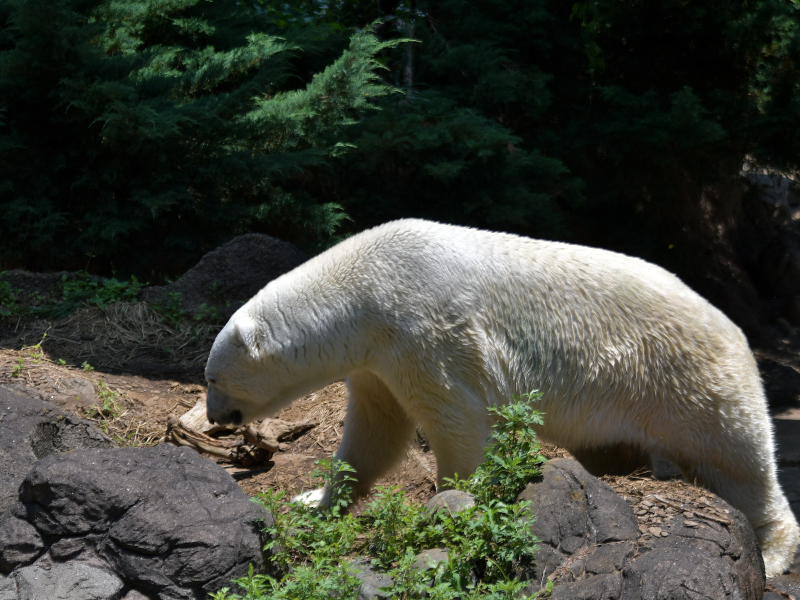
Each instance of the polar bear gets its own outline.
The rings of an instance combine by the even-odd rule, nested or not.
[[[674,462],[689,481],[698,481],[745,513],[757,533],[769,576],[786,570],[800,538],[800,528],[777,481],[773,434],[759,372],[744,335],[728,318],[667,271],[644,261],[604,250],[416,220],[398,220],[355,235],[273,281],[236,312],[215,340],[206,366],[208,419],[213,422],[239,424],[273,414],[293,401],[337,379],[347,378],[350,396],[341,444],[335,455],[356,468],[356,494],[363,495],[402,455],[416,425],[422,428],[437,459],[438,483],[455,474],[468,476],[479,463],[493,422],[487,408],[534,389],[543,393],[539,408],[547,415],[541,438],[576,452],[617,445],[632,446]]]

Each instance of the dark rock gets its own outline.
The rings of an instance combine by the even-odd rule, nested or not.
[[[786,600],[786,598],[800,598],[800,574],[790,573],[768,579],[769,581],[769,587],[774,591],[776,591],[784,595],[780,600]]]
[[[231,579],[245,575],[251,563],[257,571],[264,569],[262,522],[272,519],[264,509],[251,501],[224,470],[189,449],[163,445],[153,448],[133,448],[79,451],[40,460],[26,477],[20,489],[20,504],[13,509],[16,516],[23,514],[45,539],[52,542],[49,553],[33,565],[103,564],[129,587],[162,599],[205,599],[208,594],[230,584]],[[68,563],[54,563],[70,556]]]
[[[368,561],[364,560],[356,560],[352,564],[355,574],[361,582],[361,586],[357,600],[380,600],[387,599],[391,597],[388,592],[384,592],[381,588],[387,588],[394,585],[393,579],[384,573],[378,572],[374,570]]]
[[[65,561],[81,554],[86,548],[86,542],[80,538],[61,538],[52,544],[49,550],[50,556],[54,561]]]
[[[622,598],[629,599],[655,600],[663,598],[673,600],[696,600],[700,598],[711,600],[738,600],[748,596],[743,596],[738,588],[729,562],[722,558],[694,548],[663,548],[650,551],[633,561],[623,572]]]
[[[118,577],[109,571],[78,563],[54,565],[49,568],[43,568],[36,565],[17,570],[11,575],[16,580],[18,600],[117,600],[121,597],[124,584]]]
[[[668,535],[650,540],[646,546],[654,550],[673,549],[689,555],[698,550],[708,557],[718,558],[727,565],[726,570],[733,578],[736,588],[743,598],[760,598],[763,593],[765,581],[763,562],[758,544],[751,526],[742,513],[730,507],[726,509],[730,517],[730,524],[726,525],[712,521],[704,521],[701,527],[686,527],[686,517],[676,514],[664,528]],[[715,499],[718,503],[723,504],[721,500]]]
[[[552,595],[554,599],[605,600],[644,600],[693,598],[759,600],[763,594],[765,582],[762,557],[752,528],[742,514],[708,492],[702,490],[704,510],[714,515],[707,519],[700,510],[689,520],[678,510],[668,515],[659,508],[659,527],[643,520],[642,529],[648,535],[640,535],[640,526],[631,506],[608,486],[591,476],[575,460],[555,459],[544,465],[541,481],[528,485],[519,498],[532,501],[531,511],[536,518],[531,527],[542,543],[533,563],[521,569],[521,577],[532,580],[525,593],[531,594],[539,590],[546,577],[553,578],[555,585]]]
[[[42,538],[34,527],[25,521],[7,514],[0,522],[0,569],[0,573],[9,573],[14,569],[31,563],[43,553],[46,547]]]
[[[533,531],[542,543],[528,576],[536,582],[550,574],[570,556],[583,548],[605,543],[636,540],[638,536],[638,526],[632,508],[608,486],[591,475],[577,461],[565,459],[554,459],[545,464],[542,470],[542,480],[528,485],[518,499],[531,501],[530,511],[536,517],[532,525]]]
[[[755,354],[764,384],[770,408],[773,412],[779,410],[783,407],[791,408],[797,406],[798,398],[800,398],[800,373],[789,363],[777,357],[767,355],[757,351]]]
[[[16,502],[19,485],[36,460],[51,455],[86,448],[112,447],[113,443],[91,424],[62,411],[52,404],[19,394],[0,385],[0,518]]]
[[[622,576],[619,572],[615,572],[597,576],[579,581],[565,583],[554,588],[551,597],[554,600],[617,600],[621,597],[622,589]]]
[[[585,569],[587,573],[594,574],[606,574],[621,571],[627,562],[634,556],[636,548],[635,543],[631,541],[624,542],[612,543],[599,546],[585,561]]]
[[[775,429],[775,439],[777,450],[777,458],[780,465],[785,465],[800,466],[800,438],[800,420],[794,419],[774,419],[773,422]]]
[[[437,494],[426,504],[426,508],[430,511],[434,512],[441,509],[446,509],[452,515],[464,510],[475,506],[475,500],[473,495],[466,492],[451,490],[447,490]]]
[[[177,293],[181,294],[183,310],[196,314],[202,304],[218,309],[220,318],[226,320],[245,302],[272,280],[305,262],[306,256],[292,244],[261,234],[247,234],[238,237],[207,254],[192,268],[176,281],[166,286],[155,286],[144,290],[144,299],[151,304],[160,304],[168,298],[168,294]]]

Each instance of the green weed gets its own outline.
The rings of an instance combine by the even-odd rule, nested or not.
[[[186,315],[183,305],[183,298],[181,292],[167,292],[162,300],[153,306],[158,313],[166,320],[174,324],[178,323],[184,319]]]
[[[101,379],[96,383],[98,395],[98,401],[97,406],[87,409],[87,416],[91,418],[99,417],[110,418],[117,418],[121,416],[123,411],[118,399],[118,393],[110,389],[104,381]]]
[[[454,487],[474,493],[477,505],[452,515],[444,509],[431,514],[425,507],[410,502],[399,488],[378,488],[373,499],[358,519],[348,513],[353,469],[339,460],[321,461],[316,477],[332,489],[331,510],[312,509],[301,504],[287,504],[284,492],[265,491],[257,499],[270,511],[275,521],[267,529],[270,541],[266,548],[277,569],[272,575],[258,575],[251,570],[248,576],[234,582],[243,596],[225,589],[211,596],[215,600],[252,600],[356,599],[359,589],[354,562],[360,556],[391,576],[395,584],[384,592],[391,598],[445,600],[515,600],[527,584],[514,578],[519,567],[532,559],[538,541],[530,530],[528,503],[514,501],[524,485],[539,473],[542,459],[533,427],[542,423],[542,417],[531,405],[538,395],[528,394],[509,405],[492,409],[497,418],[491,444],[485,451],[485,461],[471,478],[451,482]],[[435,547],[446,547],[449,559],[435,567],[420,571],[415,565],[418,552]]]

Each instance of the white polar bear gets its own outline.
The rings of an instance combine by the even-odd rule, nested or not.
[[[350,395],[342,441],[336,455],[356,468],[356,494],[362,494],[401,457],[416,425],[421,426],[437,459],[439,485],[447,476],[471,474],[479,463],[493,421],[486,408],[536,388],[544,393],[539,406],[547,415],[541,438],[577,452],[616,445],[631,445],[675,463],[689,481],[698,481],[744,512],[757,532],[768,576],[783,572],[791,562],[800,529],[776,478],[773,434],[760,377],[744,335],[728,318],[671,274],[642,260],[603,250],[415,220],[400,220],[357,234],[270,283],[236,313],[216,338],[206,366],[208,419],[213,422],[241,423],[273,414],[294,400],[335,380],[347,377]]]

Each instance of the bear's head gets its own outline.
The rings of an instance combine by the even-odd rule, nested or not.
[[[273,414],[295,399],[295,378],[293,361],[287,360],[286,349],[274,339],[274,329],[259,316],[254,317],[245,310],[248,305],[244,305],[230,320],[218,335],[212,347],[205,371],[205,376],[208,383],[207,406],[208,420],[212,423],[240,425]]]

